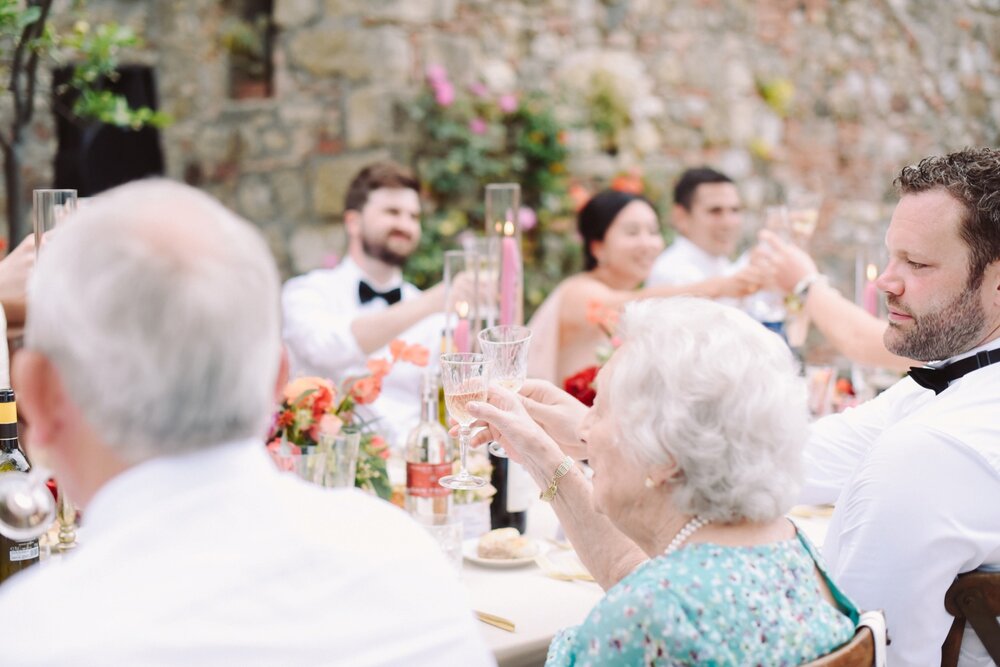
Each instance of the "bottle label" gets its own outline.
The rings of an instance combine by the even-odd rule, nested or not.
[[[35,559],[39,558],[39,545],[37,541],[32,541],[28,542],[22,542],[13,544],[10,549],[9,554],[9,558],[10,562],[18,562]]]
[[[453,473],[453,463],[421,463],[407,462],[406,467],[407,485],[407,493],[412,496],[425,498],[444,497],[450,493],[450,489],[439,485],[440,478]]]
[[[507,488],[507,511],[511,513],[525,512],[529,507],[533,499],[537,497],[538,490],[529,473],[520,465],[512,461],[508,461]]]

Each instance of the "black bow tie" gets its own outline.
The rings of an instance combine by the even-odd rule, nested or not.
[[[400,301],[401,297],[401,288],[397,287],[384,292],[377,292],[371,285],[362,279],[359,283],[358,292],[359,299],[361,304],[365,304],[376,298],[382,298],[387,304],[392,305]]]
[[[947,388],[951,382],[970,372],[1000,361],[1000,348],[987,351],[982,351],[973,356],[946,365],[939,368],[923,367],[911,367],[908,374],[916,382],[924,388],[931,389],[938,395]]]

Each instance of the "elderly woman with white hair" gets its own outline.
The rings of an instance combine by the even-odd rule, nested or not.
[[[704,300],[681,298],[630,303],[622,320],[623,344],[598,374],[596,403],[588,412],[551,385],[533,382],[521,397],[501,389],[491,390],[490,403],[470,404],[470,409],[530,472],[554,508],[577,551],[607,592],[581,625],[560,633],[550,647],[547,665],[596,664],[798,665],[830,652],[853,637],[858,611],[827,575],[812,544],[784,517],[798,491],[807,419],[805,391],[785,343],[739,311]],[[595,474],[590,481],[563,450],[588,459]]]

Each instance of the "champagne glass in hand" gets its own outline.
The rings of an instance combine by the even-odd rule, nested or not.
[[[515,393],[519,391],[526,378],[527,372],[527,356],[532,332],[527,326],[503,325],[485,329],[478,334],[480,348],[486,357],[492,364],[491,381]],[[500,458],[508,456],[501,445],[494,440],[488,447],[489,451]]]
[[[471,401],[485,402],[487,398],[490,364],[485,355],[469,353],[455,353],[441,355],[441,374],[446,404],[449,414],[459,423],[460,459],[461,463],[459,473],[442,477],[439,482],[443,486],[453,489],[470,489],[482,487],[487,483],[487,479],[469,474],[467,467],[467,454],[471,432],[470,427],[474,419],[467,409],[467,404]]]

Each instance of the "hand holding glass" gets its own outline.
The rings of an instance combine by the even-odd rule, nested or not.
[[[532,332],[528,327],[515,325],[503,325],[488,328],[480,332],[478,336],[480,348],[485,356],[491,363],[491,381],[513,392],[518,392],[526,379],[527,371],[527,357]],[[489,451],[499,457],[508,457],[503,447],[494,441],[489,444]]]
[[[470,474],[467,469],[467,454],[471,432],[470,427],[474,419],[465,406],[472,401],[486,401],[487,397],[490,364],[484,354],[455,353],[441,355],[441,374],[446,406],[451,417],[459,423],[460,457],[460,469],[458,474],[441,477],[439,484],[452,489],[471,489],[483,487],[488,480]]]

